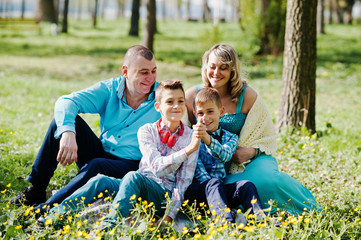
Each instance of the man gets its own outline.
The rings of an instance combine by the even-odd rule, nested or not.
[[[88,181],[92,177],[99,173],[121,179],[127,172],[137,170],[142,156],[140,152],[137,137],[137,130],[146,123],[155,122],[161,115],[154,109],[155,97],[155,90],[158,84],[156,80],[156,64],[153,54],[148,48],[138,45],[130,48],[125,55],[122,70],[123,76],[100,82],[84,90],[60,97],[55,105],[54,118],[45,137],[43,144],[33,164],[31,172],[27,179],[32,185],[16,195],[9,201],[16,204],[21,203],[28,205],[39,205],[35,208],[43,212],[47,211],[44,205],[51,206],[55,203],[59,203]],[[64,166],[72,164],[75,161],[80,171],[67,185],[46,201],[45,191],[58,163]],[[100,123],[101,133],[99,139],[93,132],[87,124],[77,115],[81,113],[96,113],[100,115]]]

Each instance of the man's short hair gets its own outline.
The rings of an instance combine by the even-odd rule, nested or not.
[[[198,104],[203,104],[209,101],[213,101],[217,106],[219,108],[223,107],[222,106],[221,99],[218,93],[214,88],[206,87],[198,91],[194,98],[193,103],[193,109],[196,110],[197,103]]]
[[[123,65],[129,67],[130,65],[134,60],[137,56],[141,56],[150,61],[151,60],[155,57],[154,56],[151,50],[144,46],[140,45],[135,45],[128,49],[124,57]]]
[[[162,96],[163,91],[167,89],[171,90],[175,90],[179,89],[182,90],[182,91],[184,95],[184,91],[183,86],[180,80],[165,80],[161,82],[160,82],[156,89],[156,93],[155,91],[156,97],[155,95],[156,102],[161,102]]]

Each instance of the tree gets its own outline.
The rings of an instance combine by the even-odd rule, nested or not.
[[[125,0],[117,0],[118,5],[117,14],[117,18],[123,17],[124,15]]]
[[[277,125],[279,130],[284,127],[294,126],[298,127],[305,126],[313,132],[316,130],[315,121],[316,62],[316,27],[317,1],[311,0],[287,0],[287,7],[286,28],[285,39],[284,58],[283,67],[283,86],[282,95]]]
[[[69,4],[69,0],[65,0],[64,3],[63,15],[62,28],[62,33],[67,33],[68,31],[68,12]]]
[[[355,5],[355,0],[346,0],[346,10],[348,17],[346,21],[347,24],[352,24],[352,10],[354,3]]]
[[[38,24],[41,21],[45,21],[50,22],[56,24],[58,23],[58,3],[53,0],[38,0],[37,10],[36,11],[36,15],[35,19]]]
[[[143,45],[147,47],[152,51],[153,51],[154,34],[155,34],[156,30],[156,1],[154,0],[147,0],[147,19],[146,26],[143,37]]]
[[[210,19],[210,8],[209,8],[207,0],[203,0],[203,21],[209,21]]]
[[[324,0],[318,0],[317,13],[317,33],[319,34],[323,34],[325,33],[324,28]]]
[[[93,27],[96,28],[97,24],[98,7],[98,0],[95,0],[95,5],[93,9],[92,13]]]
[[[127,35],[132,36],[139,36],[139,19],[140,15],[139,12],[140,4],[140,0],[133,0],[132,5],[131,25],[130,27],[129,34]]]
[[[22,0],[21,7],[21,19],[24,19],[25,7],[25,0]]]

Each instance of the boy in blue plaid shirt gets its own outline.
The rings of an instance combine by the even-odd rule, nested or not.
[[[230,184],[223,184],[223,181],[226,176],[226,171],[225,164],[230,161],[238,145],[238,136],[219,127],[219,118],[223,115],[224,111],[218,92],[211,88],[203,88],[196,94],[193,104],[194,113],[197,118],[198,123],[193,126],[194,134],[202,140],[200,147],[198,160],[194,180],[185,193],[185,199],[191,202],[195,200],[199,203],[207,203],[210,209],[217,214],[225,213],[224,217],[227,222],[235,223],[235,218],[230,211],[224,211],[225,208],[237,208],[240,204],[246,210],[251,209],[251,213],[256,214],[259,218],[263,213],[262,208],[258,193],[254,184],[249,181],[241,181]]]

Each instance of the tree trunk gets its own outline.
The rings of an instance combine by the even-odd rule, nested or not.
[[[21,19],[24,19],[25,9],[25,0],[22,0],[21,9]]]
[[[324,0],[318,0],[317,13],[317,34],[323,34],[325,33],[324,28]]]
[[[333,22],[333,0],[329,0],[329,17],[328,24],[332,24]]]
[[[337,22],[338,24],[342,24],[344,23],[343,16],[343,10],[341,6],[340,7],[340,3],[339,0],[336,0],[336,8],[337,18]]]
[[[156,1],[154,0],[147,0],[147,19],[146,26],[143,37],[143,45],[147,47],[152,51],[153,51],[154,34],[155,34],[156,30]]]
[[[96,28],[97,24],[98,7],[98,0],[95,0],[95,5],[92,13],[93,27],[94,28]]]
[[[57,0],[56,3],[52,0],[38,0],[38,4],[36,12],[36,16],[35,19],[38,24],[41,21],[45,21],[57,24],[58,23],[57,8]]]
[[[124,0],[117,0],[118,5],[117,14],[117,18],[124,17],[124,4],[125,6]]]
[[[64,3],[63,17],[62,26],[62,33],[67,33],[68,31],[68,12],[69,4],[69,0],[65,0]]]
[[[210,10],[208,5],[207,0],[203,0],[203,21],[205,21],[205,22],[210,20]]]
[[[346,0],[346,4],[347,18],[346,23],[348,24],[352,24],[352,10],[354,3],[355,5],[355,0]]]
[[[191,19],[190,11],[191,5],[191,0],[186,0],[186,5],[185,16],[185,20],[188,21]]]
[[[286,29],[284,55],[283,72],[283,85],[282,96],[277,125],[279,131],[284,127],[294,126],[299,127],[303,126],[315,132],[316,128],[315,124],[316,74],[316,27],[317,1],[311,0],[287,0],[287,6]]]
[[[101,9],[101,18],[104,19],[105,17],[105,11],[107,4],[107,0],[103,0],[102,2]]]
[[[132,5],[131,25],[130,27],[129,34],[127,35],[132,36],[139,36],[139,16],[140,18],[139,12],[140,4],[140,0],[133,0]]]

